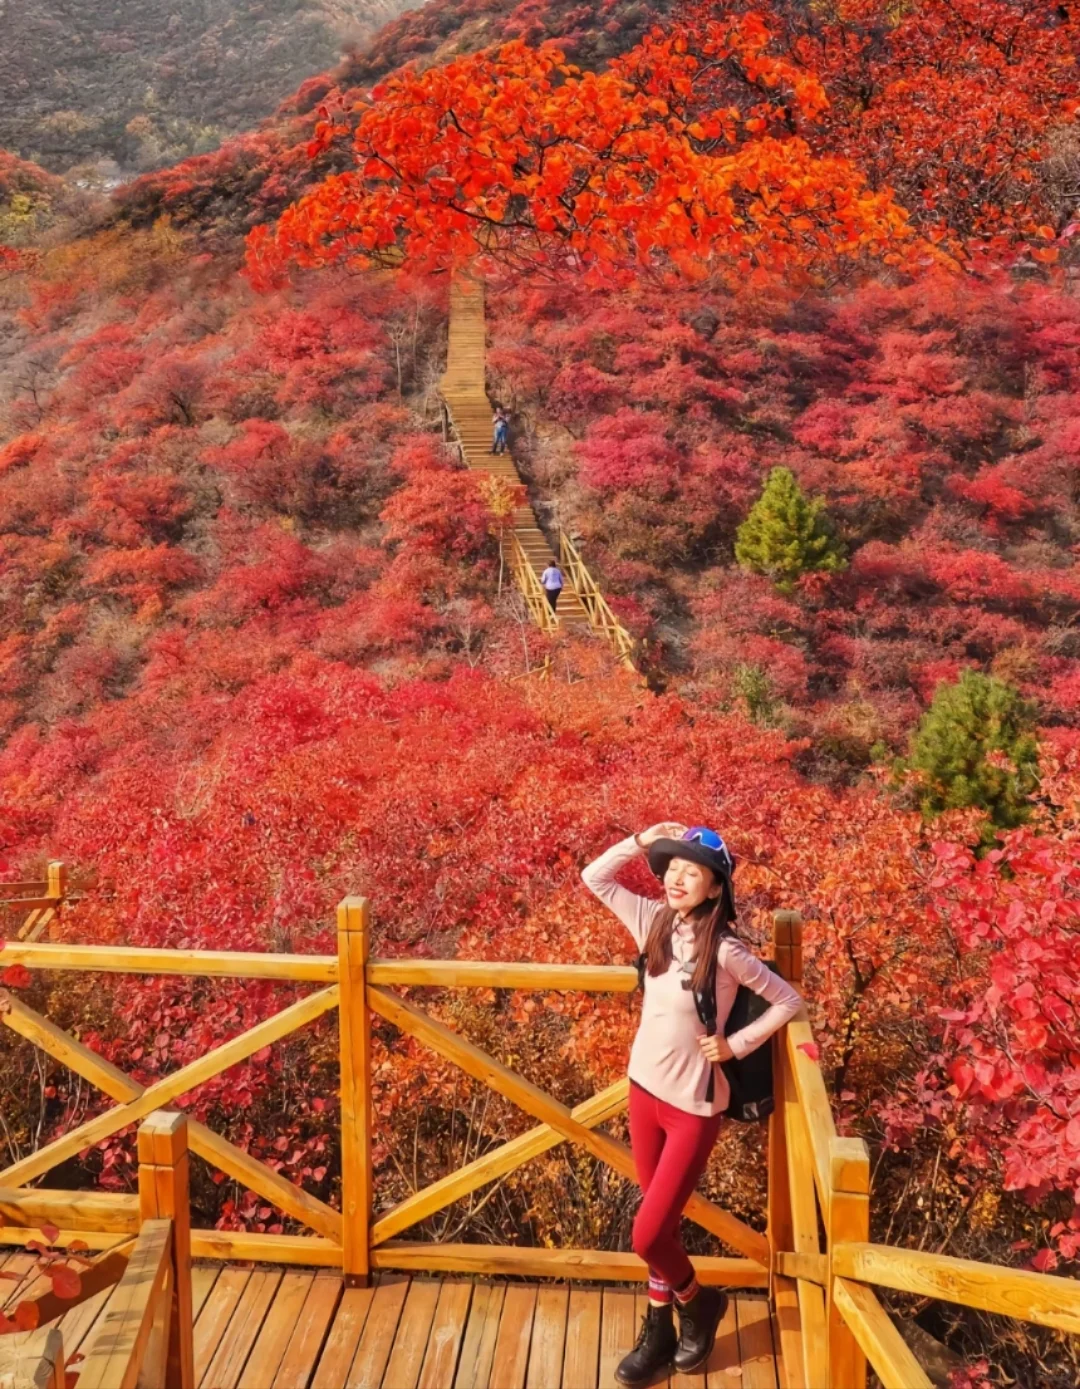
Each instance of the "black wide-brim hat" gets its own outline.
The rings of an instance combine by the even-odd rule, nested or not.
[[[731,917],[735,916],[735,902],[732,876],[737,862],[729,851],[714,849],[700,842],[683,839],[659,838],[648,847],[647,858],[651,870],[661,882],[672,859],[678,857],[697,863],[710,869],[726,891]]]

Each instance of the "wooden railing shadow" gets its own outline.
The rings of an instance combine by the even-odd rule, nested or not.
[[[125,1233],[149,1240],[148,1221],[169,1221],[180,1325],[191,1256],[336,1267],[350,1283],[363,1284],[379,1269],[643,1282],[647,1270],[634,1254],[596,1249],[552,1249],[413,1241],[399,1237],[436,1212],[566,1140],[633,1180],[630,1150],[599,1127],[628,1104],[628,1082],[622,1079],[572,1109],[398,993],[397,987],[630,993],[638,984],[632,967],[447,960],[371,959],[368,902],[350,897],[338,906],[336,957],[12,942],[0,958],[29,968],[272,979],[321,985],[316,991],[155,1084],[145,1088],[10,994],[0,995],[1,1021],[117,1101],[116,1106],[0,1172],[0,1242],[12,1243],[12,1221],[27,1227],[49,1217],[64,1242],[76,1234],[92,1248],[109,1249]],[[886,1389],[917,1389],[930,1383],[872,1289],[887,1287],[947,1300],[1075,1333],[1080,1332],[1080,1286],[1071,1280],[870,1243],[870,1164],[864,1141],[837,1134],[808,1018],[803,1013],[773,1040],[776,1109],[770,1120],[767,1231],[763,1234],[697,1193],[685,1213],[732,1252],[694,1259],[702,1280],[738,1287],[768,1287],[775,1307],[789,1389],[864,1389],[868,1358]],[[340,1018],[342,1210],[299,1188],[193,1119],[155,1113],[219,1073],[336,1007]],[[377,1213],[371,1149],[371,1018],[374,1013],[529,1114],[535,1127]],[[186,1153],[188,1148],[315,1233],[277,1235],[188,1228]],[[27,1185],[87,1147],[141,1120],[139,1196],[33,1190]],[[802,976],[801,920],[795,913],[776,913],[772,951],[779,971],[798,985]],[[163,1234],[146,1247],[140,1284],[156,1306],[165,1298]],[[144,1356],[153,1342],[142,1303],[130,1349]],[[183,1388],[182,1347],[170,1340],[169,1359]]]

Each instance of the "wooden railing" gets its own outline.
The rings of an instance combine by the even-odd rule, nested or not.
[[[559,541],[560,566],[568,577],[570,584],[578,593],[593,628],[604,636],[620,663],[630,669],[635,669],[639,653],[639,644],[618,620],[574,544],[565,533],[560,532]]]
[[[526,604],[529,614],[533,621],[542,631],[550,634],[559,630],[559,622],[548,601],[546,593],[517,535],[511,530],[503,536],[504,560]]]
[[[48,863],[46,880],[0,883],[0,939],[8,933],[8,912],[27,913],[25,918],[12,934],[16,940],[38,940],[57,917],[68,897],[67,870],[63,862],[55,861]]]
[[[46,1325],[105,1290],[113,1287],[99,1330],[77,1372],[80,1389],[195,1389],[192,1310],[187,1121],[183,1115],[158,1111],[149,1116],[138,1131],[138,1197],[106,1197],[96,1194],[3,1189],[0,1195],[6,1226],[24,1238],[46,1224],[79,1229],[85,1221],[107,1224],[114,1248],[80,1270],[78,1295],[64,1299],[53,1290],[28,1300],[40,1330],[0,1338],[0,1384],[10,1380],[13,1389],[63,1389],[65,1378],[62,1330]],[[136,1237],[117,1244],[117,1235],[131,1230]]]
[[[607,1280],[643,1280],[647,1270],[633,1254],[591,1249],[549,1249],[411,1241],[399,1237],[428,1217],[566,1140],[634,1180],[629,1148],[598,1128],[628,1105],[628,1084],[622,1079],[572,1109],[395,991],[399,987],[630,993],[638,984],[633,967],[371,958],[368,904],[350,897],[337,908],[337,955],[315,956],[169,950],[12,942],[0,954],[0,963],[48,969],[286,980],[320,985],[314,993],[145,1089],[12,995],[0,997],[0,1020],[116,1100],[118,1105],[0,1172],[0,1243],[22,1239],[22,1227],[48,1218],[60,1227],[60,1242],[80,1237],[90,1248],[108,1249],[123,1235],[150,1236],[147,1221],[172,1221],[171,1263],[179,1290],[190,1256],[337,1267],[355,1284],[381,1269]],[[886,1389],[924,1389],[930,1382],[872,1289],[886,1287],[947,1300],[1075,1333],[1080,1332],[1080,1285],[1072,1280],[874,1244],[870,1240],[870,1163],[863,1140],[837,1135],[808,1020],[803,1013],[773,1040],[776,1108],[769,1122],[767,1231],[763,1234],[697,1193],[684,1212],[731,1252],[694,1259],[702,1280],[738,1287],[770,1287],[790,1389],[864,1389],[868,1359]],[[154,1114],[208,1079],[337,1006],[339,1017],[342,1209],[336,1210],[190,1118]],[[534,1127],[386,1208],[375,1201],[371,1152],[371,1018],[374,1013],[525,1111]],[[188,1228],[185,1159],[187,1147],[315,1233],[279,1235]],[[68,1158],[141,1119],[139,1196],[31,1190],[27,1185]],[[779,971],[798,985],[802,976],[801,921],[792,913],[776,913],[772,949]],[[151,1303],[162,1303],[163,1234],[138,1266]],[[150,1354],[145,1304],[133,1298],[126,1334],[131,1356]],[[183,1296],[174,1291],[177,1325],[184,1325]],[[187,1353],[174,1337],[172,1361]]]

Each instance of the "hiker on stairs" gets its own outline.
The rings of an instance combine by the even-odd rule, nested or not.
[[[728,1301],[724,1292],[699,1284],[679,1235],[680,1215],[706,1166],[730,1100],[730,1085],[720,1063],[747,1056],[794,1016],[802,1003],[798,992],[749,950],[734,932],[733,856],[714,829],[661,823],[617,843],[582,871],[583,882],[629,929],[641,956],[644,991],[641,1020],[629,1059],[629,1122],[632,1152],[643,1197],[633,1228],[633,1248],[649,1267],[648,1308],[637,1343],[614,1371],[623,1386],[644,1386],[672,1366],[686,1376],[705,1369]],[[618,872],[643,853],[665,891],[663,902],[641,896],[618,884]],[[753,1021],[725,1036],[724,1028],[741,984],[771,1005]],[[672,1301],[680,1319],[676,1335]]]
[[[559,596],[564,585],[564,577],[561,571],[553,560],[544,571],[541,576],[541,583],[544,589],[552,612],[556,611]]]
[[[493,421],[494,437],[491,451],[493,455],[498,455],[506,452],[508,445],[509,419],[503,407],[499,405],[495,410]]]

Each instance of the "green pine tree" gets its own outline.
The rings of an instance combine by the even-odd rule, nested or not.
[[[847,565],[842,543],[835,537],[822,498],[806,498],[791,470],[778,466],[770,472],[761,495],[737,533],[735,552],[736,560],[743,568],[769,576],[782,589],[790,589],[797,578],[809,571],[839,571]]]
[[[1038,782],[1038,744],[1034,735],[1035,711],[1012,685],[968,668],[955,683],[939,685],[932,702],[912,736],[910,756],[904,767],[922,774],[921,810],[928,819],[948,809],[976,807],[986,810],[989,820],[983,839],[984,844],[992,843],[997,830],[1015,828],[1030,815],[1030,796]]]

